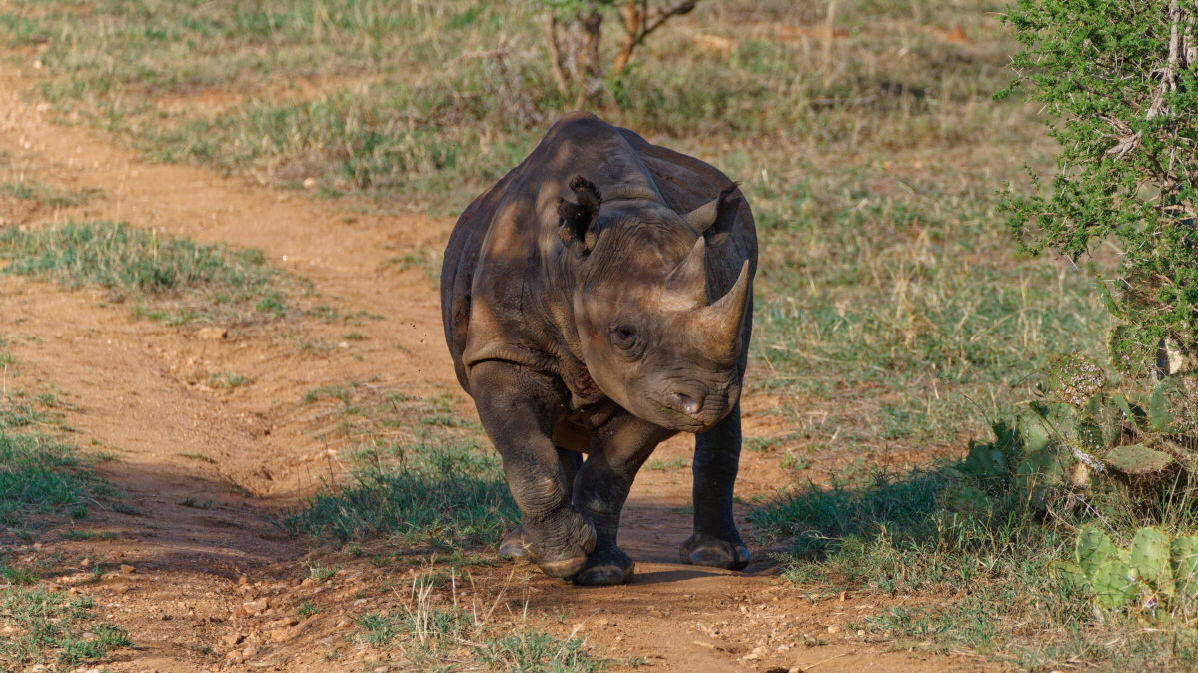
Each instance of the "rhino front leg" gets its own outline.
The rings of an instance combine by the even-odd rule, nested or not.
[[[500,452],[509,488],[522,513],[521,533],[523,546],[531,557],[546,574],[553,577],[569,577],[577,574],[586,564],[587,554],[595,548],[596,536],[595,529],[570,502],[570,484],[559,453],[551,438],[551,430],[561,402],[559,386],[550,378],[520,366],[501,361],[485,361],[474,366],[470,374],[472,391],[482,423],[490,439]]]
[[[732,509],[734,483],[737,475],[741,440],[740,407],[738,402],[728,416],[707,432],[697,435],[692,471],[693,475],[694,533],[680,547],[681,560],[685,563],[732,569],[743,569],[749,562],[750,556],[734,521]]]
[[[622,509],[637,471],[659,443],[674,433],[630,416],[614,418],[593,434],[591,450],[575,482],[574,503],[587,519],[594,523],[597,535],[596,547],[588,556],[585,567],[574,579],[580,585],[614,585],[628,582],[634,574],[634,564],[631,558],[616,545]]]
[[[527,542],[524,531],[523,526],[518,526],[505,535],[499,546],[499,554],[513,558],[526,558],[530,556],[526,546]],[[572,450],[558,447],[557,451],[568,491],[572,491],[572,485],[582,464],[582,454]],[[567,499],[571,498],[572,493],[567,492]]]

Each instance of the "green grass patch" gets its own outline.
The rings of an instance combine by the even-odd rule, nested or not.
[[[0,196],[7,195],[22,201],[34,202],[40,205],[52,208],[64,208],[81,206],[87,203],[93,198],[102,194],[101,190],[90,188],[78,190],[69,190],[40,183],[26,180],[0,182]]]
[[[317,196],[360,193],[441,213],[458,213],[477,191],[518,163],[551,120],[576,106],[573,93],[559,93],[551,75],[543,39],[543,2],[524,0],[493,6],[465,0],[409,5],[338,0],[319,4],[287,0],[245,10],[185,1],[131,12],[124,4],[103,3],[82,14],[68,1],[18,2],[0,14],[0,40],[14,47],[42,43],[40,93],[61,111],[118,131],[151,157],[206,164],[288,189],[315,179]],[[623,75],[596,83],[600,90],[591,106],[620,124],[688,144],[708,155],[752,154],[756,165],[735,178],[746,180],[766,167],[776,176],[802,171],[811,145],[835,145],[861,156],[922,147],[970,147],[998,133],[1020,135],[1027,120],[1015,102],[994,103],[989,96],[1004,85],[1012,43],[993,14],[1001,5],[983,1],[971,4],[899,3],[879,12],[875,2],[826,15],[812,4],[700,3],[694,13],[653,34]],[[827,23],[850,39],[815,39],[804,32]],[[618,40],[614,14],[605,25],[605,52]]]
[[[41,525],[65,517],[75,520],[86,517],[89,509],[97,500],[114,494],[114,487],[89,473],[87,464],[96,460],[98,456],[81,454],[76,447],[58,435],[65,430],[55,409],[63,405],[57,395],[47,393],[31,396],[21,391],[6,389],[0,397],[0,525],[21,536],[27,536]]]
[[[649,470],[660,471],[681,469],[690,467],[690,462],[684,458],[678,457],[669,460],[657,459],[647,461],[644,466],[644,469]]]
[[[0,524],[14,528],[24,528],[33,522],[33,515],[66,516],[72,519],[84,518],[97,497],[111,493],[111,488],[85,471],[85,461],[72,446],[39,434],[15,433],[0,428]]]
[[[9,670],[23,670],[30,665],[47,664],[67,671],[81,663],[102,659],[113,650],[132,645],[132,641],[124,631],[108,622],[95,622],[94,603],[90,598],[51,591],[38,587],[30,588],[18,586],[0,589],[0,625],[7,627],[5,637],[0,639],[0,664]]]
[[[0,260],[8,261],[3,272],[55,281],[67,287],[99,286],[110,290],[112,301],[139,301],[139,315],[176,324],[233,317],[275,319],[286,313],[277,287],[277,274],[266,262],[260,250],[235,250],[223,245],[203,245],[186,239],[131,227],[123,223],[91,222],[73,223],[27,232],[12,228],[0,230]]]
[[[289,532],[342,542],[381,536],[392,538],[403,545],[430,546],[439,550],[459,550],[497,543],[518,521],[518,511],[511,498],[497,458],[460,443],[437,443],[421,442],[414,445],[375,444],[362,448],[355,457],[355,469],[348,484],[330,488],[311,498],[305,506],[283,518],[281,524]]]
[[[25,541],[33,540],[39,527],[59,524],[63,519],[78,520],[86,517],[91,507],[115,494],[112,486],[92,475],[86,468],[91,457],[82,455],[71,444],[44,432],[59,427],[56,417],[45,409],[59,406],[54,395],[39,395],[30,400],[24,395],[11,391],[0,398],[0,526]],[[25,670],[29,665],[48,664],[64,670],[105,657],[111,650],[132,644],[125,633],[110,624],[95,620],[91,600],[34,586],[40,578],[35,567],[14,564],[0,545],[0,632],[0,669]],[[91,539],[102,535],[67,529],[63,539]]]
[[[409,600],[396,611],[367,613],[354,618],[363,641],[387,656],[396,651],[404,663],[419,670],[451,668],[457,663],[469,666],[482,662],[491,670],[569,673],[597,673],[606,669],[610,662],[588,652],[583,640],[574,637],[560,638],[529,625],[491,621],[494,608],[490,605],[477,603],[471,608],[460,606],[452,578],[439,573],[424,573],[414,578]],[[503,597],[501,588],[496,603]]]
[[[1079,658],[1101,670],[1186,670],[1198,663],[1198,638],[1184,621],[1157,620],[1147,629],[1143,610],[1097,610],[1091,597],[1068,576],[1053,570],[1054,564],[1071,556],[1073,548],[1072,528],[1089,513],[1077,512],[1061,526],[1045,526],[1025,498],[1005,498],[989,511],[969,513],[945,505],[953,488],[972,481],[963,465],[941,465],[904,474],[875,473],[867,479],[821,487],[812,484],[756,508],[749,518],[768,539],[785,540],[783,577],[790,581],[835,590],[865,591],[917,597],[912,606],[890,606],[856,624],[874,637],[892,640],[899,646],[946,654],[964,650],[1026,670],[1060,668]]]

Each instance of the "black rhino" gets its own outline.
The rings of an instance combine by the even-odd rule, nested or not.
[[[456,223],[445,253],[441,277],[442,310],[445,333],[460,384],[473,397],[486,432],[502,456],[506,479],[522,514],[522,525],[505,538],[501,552],[531,557],[547,575],[586,585],[619,584],[632,578],[634,563],[616,544],[621,511],[636,472],[658,443],[679,432],[696,433],[693,467],[694,530],[680,548],[683,562],[740,570],[750,558],[733,518],[732,505],[741,441],[739,399],[752,323],[752,286],[757,250],[753,216],[737,185],[705,162],[650,144],[631,131],[611,126],[586,112],[562,117],[521,164],[471,203]]]

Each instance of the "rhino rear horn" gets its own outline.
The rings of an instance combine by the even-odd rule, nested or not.
[[[581,176],[575,176],[570,183],[570,187],[574,194],[575,202],[568,201],[564,198],[559,198],[557,209],[559,217],[559,236],[566,245],[576,240],[581,243],[583,252],[588,252],[585,242],[587,231],[596,223],[602,199],[601,195],[594,183]]]
[[[667,277],[664,284],[668,296],[677,300],[680,308],[687,308],[707,305],[706,280],[706,246],[703,238],[699,236],[690,252],[671,272]]]
[[[737,183],[733,183],[720,192],[716,198],[690,212],[684,216],[688,224],[695,233],[703,235],[709,245],[720,245],[726,240],[731,229],[737,218],[741,200],[737,193],[739,187]]]

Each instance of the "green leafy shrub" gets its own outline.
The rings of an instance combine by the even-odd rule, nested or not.
[[[1136,0],[1096,3],[1077,0],[1019,1],[1006,18],[1025,48],[1012,60],[1019,77],[1003,94],[1025,85],[1050,116],[1050,133],[1061,145],[1050,190],[1029,194],[1005,193],[1004,204],[1010,215],[1009,224],[1025,251],[1035,254],[1051,249],[1076,261],[1104,243],[1116,248],[1113,282],[1103,278],[1102,263],[1097,264],[1099,285],[1114,321],[1107,344],[1114,373],[1089,358],[1071,355],[1055,363],[1046,397],[1052,401],[1059,421],[1048,424],[1054,442],[1082,464],[1081,471],[1109,475],[1150,490],[1188,481],[1198,457],[1198,254],[1194,228],[1198,179],[1198,157],[1192,146],[1198,134],[1198,44],[1194,35],[1195,3],[1174,0],[1169,4]]]
[[[1135,373],[1155,359],[1161,342],[1172,343],[1191,357],[1198,342],[1198,269],[1194,226],[1198,180],[1198,155],[1191,146],[1198,135],[1198,72],[1192,67],[1194,3],[1123,0],[1099,3],[1077,0],[1019,1],[1006,18],[1026,48],[1014,57],[1013,66],[1021,75],[1007,92],[1025,84],[1053,119],[1049,131],[1061,147],[1049,192],[1029,195],[1006,194],[1011,226],[1029,252],[1053,250],[1077,260],[1099,243],[1112,240],[1122,253],[1109,305],[1119,324],[1112,333],[1111,350],[1118,368]]]

